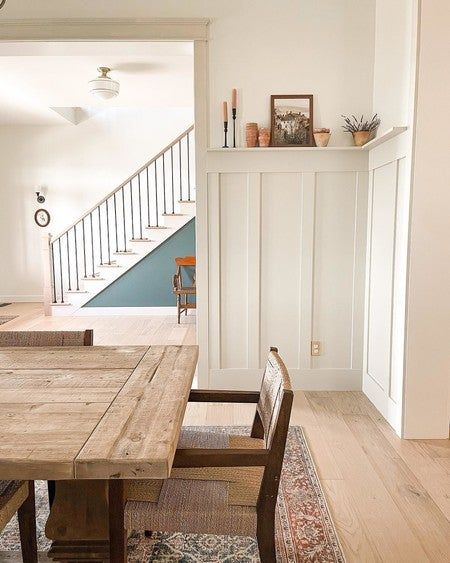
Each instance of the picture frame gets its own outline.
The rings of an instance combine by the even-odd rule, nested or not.
[[[301,94],[297,95],[271,95],[271,147],[310,147],[315,146],[313,134],[313,95],[308,95]]]

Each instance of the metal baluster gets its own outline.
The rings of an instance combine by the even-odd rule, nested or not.
[[[164,205],[163,206],[164,210],[164,214],[166,214],[167,210],[166,209],[166,193],[165,174],[165,153],[163,153],[162,158],[162,162],[163,168],[162,166],[163,172],[163,201]]]
[[[95,271],[94,256],[94,252],[93,233],[93,225],[92,212],[88,215],[90,215],[90,221],[91,239],[91,243],[92,271],[92,277],[95,277]]]
[[[62,259],[61,244],[61,236],[58,240],[59,246],[59,251],[60,271],[60,283],[61,299],[61,303],[64,303],[64,299],[63,280]]]
[[[70,233],[66,232],[66,239],[67,255],[68,275],[68,290],[71,291],[71,276],[70,263],[69,244],[69,234]]]
[[[101,218],[100,205],[98,208],[98,214],[99,234],[99,242],[100,248],[99,246],[100,252],[100,265],[103,265],[102,245],[102,241],[101,222]]]
[[[147,165],[146,172],[146,181],[147,201],[147,226],[150,227],[151,220],[150,219],[150,206],[149,187],[149,174],[148,167]]]
[[[139,212],[139,219],[140,235],[140,239],[144,238],[143,237],[142,226],[142,219],[141,200],[141,191],[140,172],[137,177],[138,177],[138,192]]]
[[[118,252],[118,234],[117,215],[116,197],[116,193],[114,193],[113,198],[114,204],[114,208],[115,228],[115,236],[116,248],[116,252]]]
[[[155,199],[156,219],[156,227],[160,226],[159,225],[159,220],[158,201],[158,191],[157,172],[157,162],[156,159],[154,163],[155,167],[154,173],[155,179]]]
[[[124,248],[124,252],[127,252],[126,235],[126,223],[125,204],[124,192],[124,188],[123,185],[121,189],[122,193],[122,197],[123,217],[123,222]]]
[[[108,260],[108,265],[111,265],[110,248],[110,241],[109,222],[109,214],[108,201],[107,199],[105,203],[106,207],[106,220],[107,240]]]
[[[52,291],[53,303],[57,303],[56,292],[55,268],[54,257],[54,244],[53,241],[50,245],[51,258],[52,266]]]
[[[174,201],[174,180],[173,161],[173,146],[170,147],[171,161],[171,172],[172,192],[172,214],[176,213],[175,212]]]
[[[188,183],[188,197],[187,201],[190,201],[190,156],[189,137],[189,133],[188,131],[187,138],[187,173],[188,179],[187,177]]]
[[[131,179],[130,182],[130,192],[131,212],[131,224],[132,236],[132,240],[134,240],[135,239],[134,234],[134,219],[133,200],[132,181]]]
[[[85,219],[83,217],[82,222],[82,230],[83,248],[84,268],[84,277],[87,278],[86,260],[86,256],[85,237],[85,225],[84,221]]]
[[[182,182],[182,156],[181,143],[181,139],[178,143],[179,155],[179,177],[180,197],[180,201],[183,201]]]
[[[76,278],[76,290],[79,291],[79,279],[78,260],[77,240],[76,224],[73,228],[74,232],[75,254],[75,258]]]

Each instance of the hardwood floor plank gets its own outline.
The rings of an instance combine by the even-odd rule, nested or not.
[[[403,460],[387,441],[375,424],[367,415],[343,415],[345,421],[370,460],[372,465],[402,513],[405,519],[413,530],[431,561],[443,561],[450,556],[450,524],[428,493]]]
[[[321,482],[323,488],[329,502],[331,513],[348,563],[382,563],[381,559],[362,526],[357,512],[344,480],[332,480],[326,479]]]
[[[411,529],[371,464],[364,451],[359,444],[339,412],[332,398],[314,397],[307,396],[309,401],[341,471],[357,511],[371,542],[375,545],[383,562],[398,562],[412,563],[430,561],[416,536]]]

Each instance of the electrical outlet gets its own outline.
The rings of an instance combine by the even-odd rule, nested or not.
[[[311,356],[320,356],[321,354],[321,345],[320,341],[311,341]]]

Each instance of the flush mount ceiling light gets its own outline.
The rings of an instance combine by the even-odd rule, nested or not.
[[[120,86],[118,82],[112,79],[108,75],[111,69],[107,67],[98,67],[98,71],[100,72],[100,76],[95,79],[91,80],[88,84],[89,88],[89,92],[98,98],[104,100],[110,99],[118,95]]]

